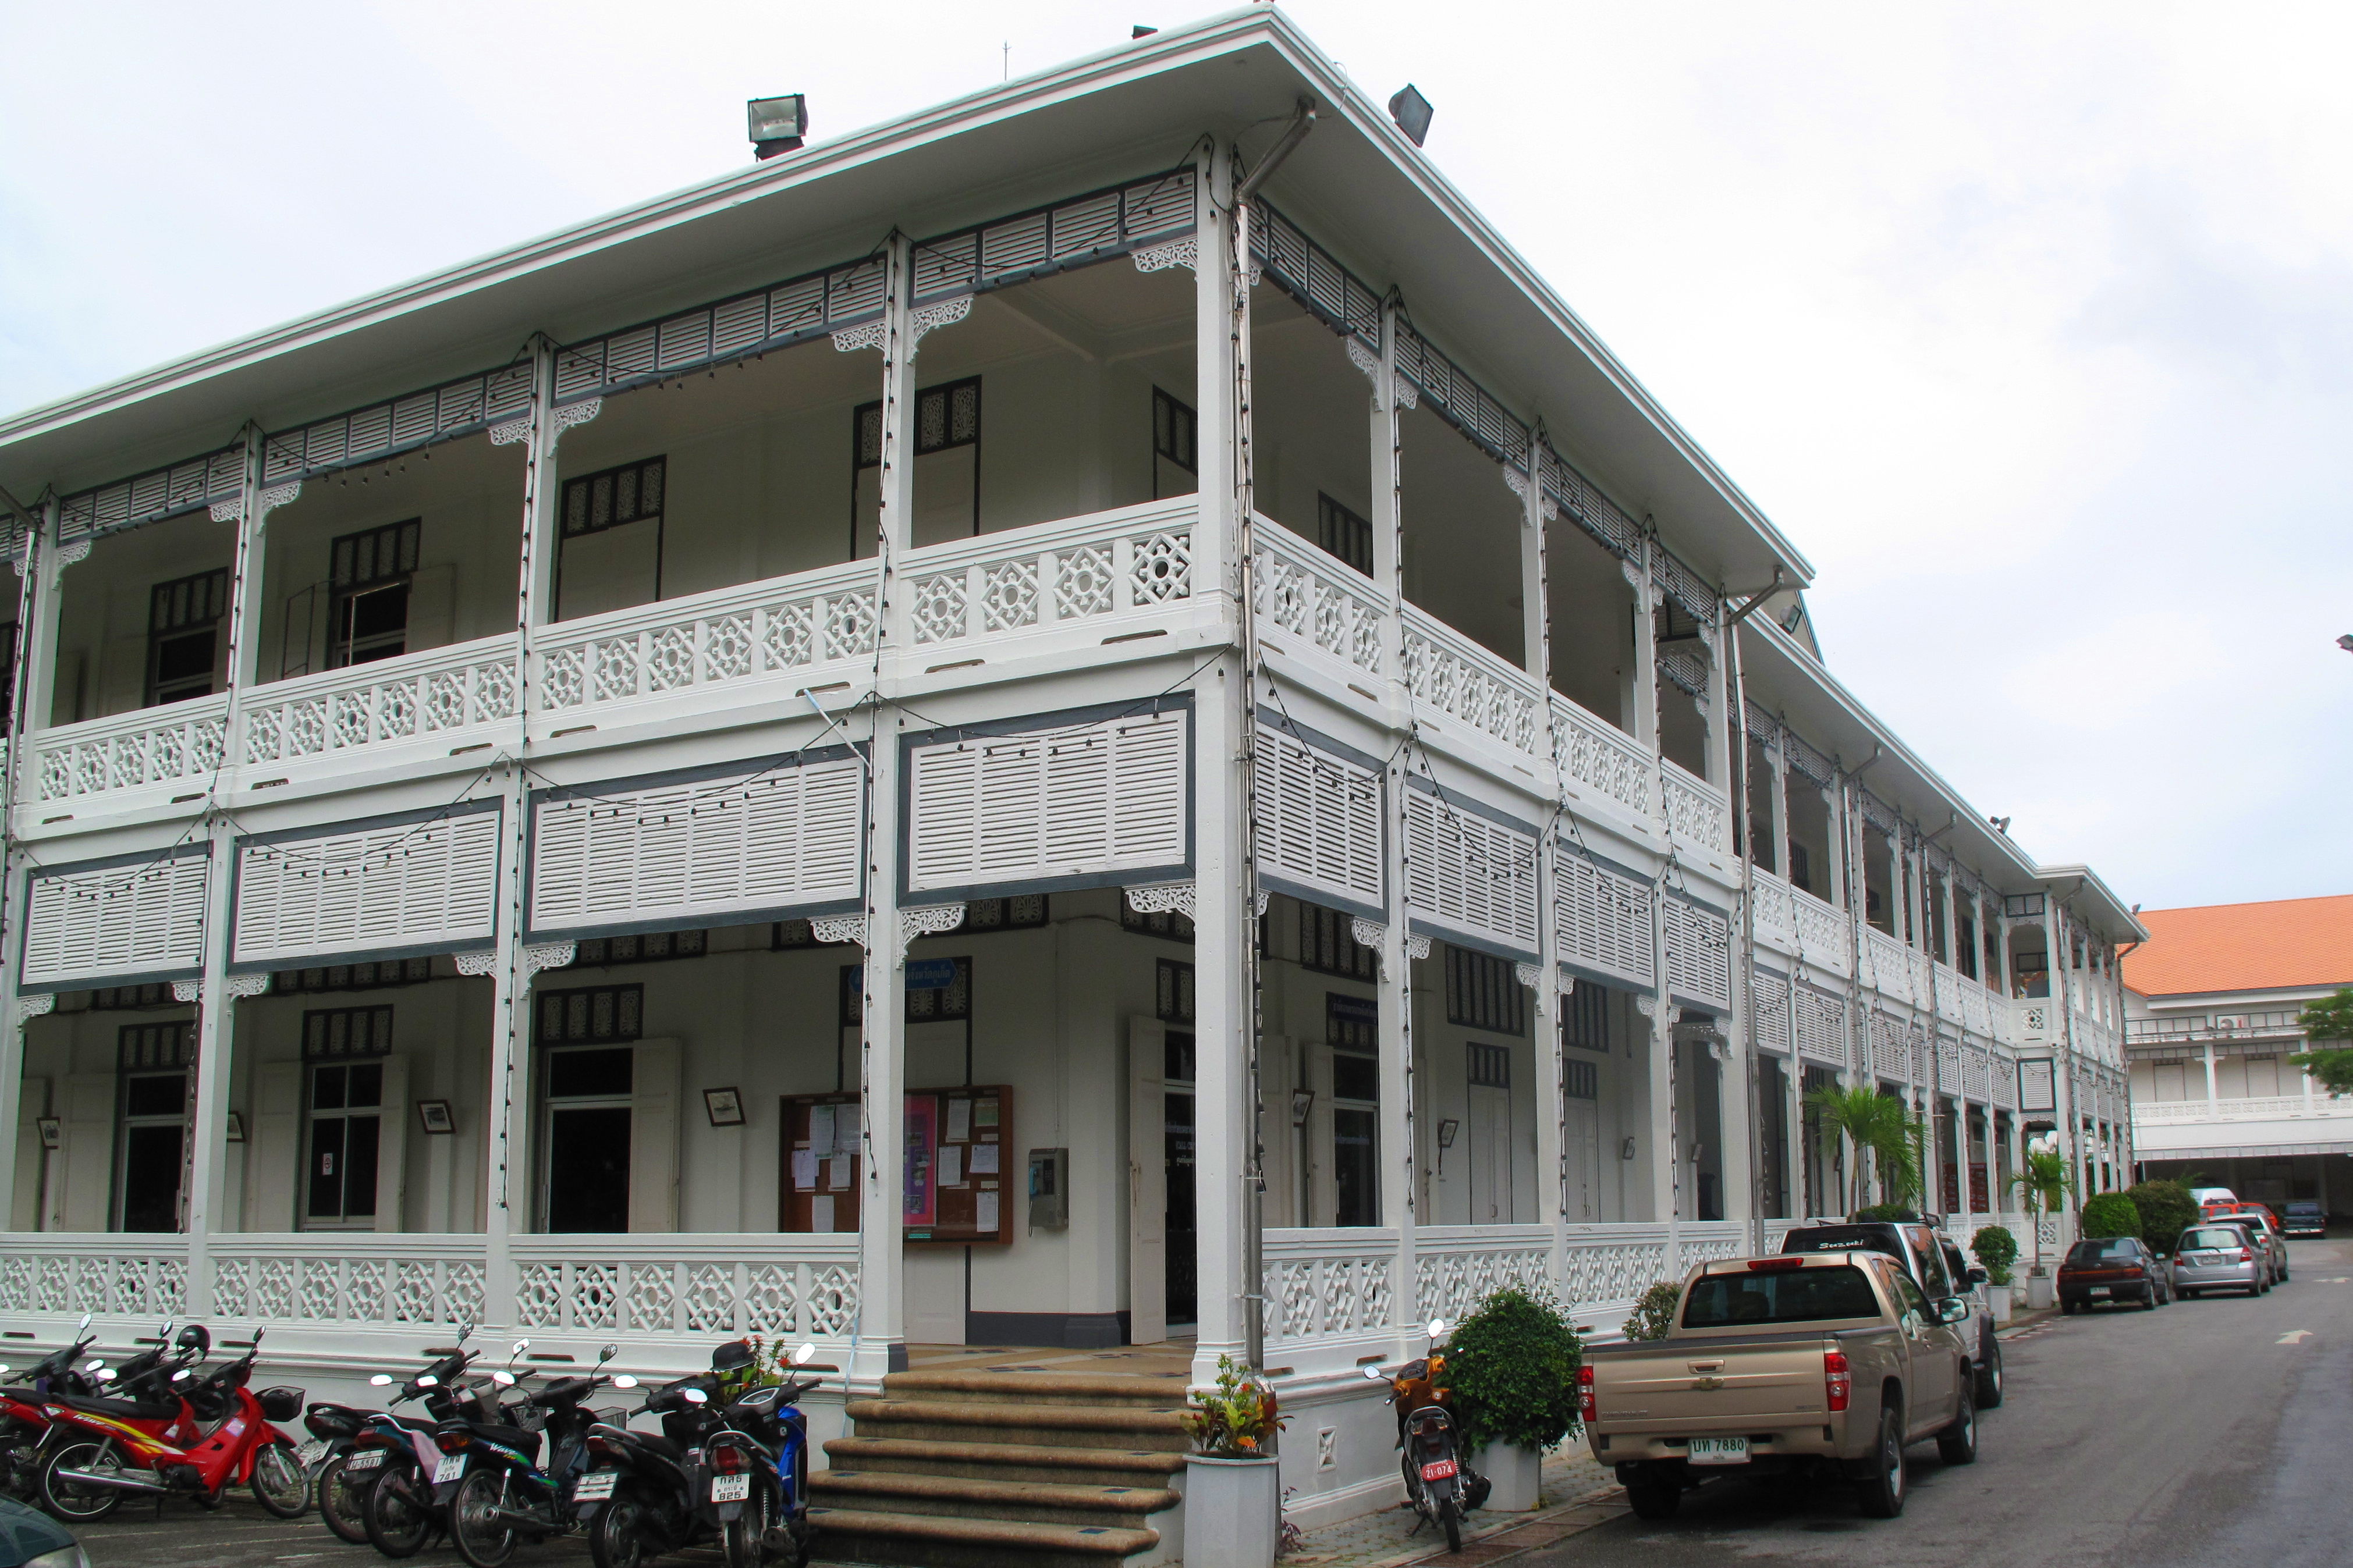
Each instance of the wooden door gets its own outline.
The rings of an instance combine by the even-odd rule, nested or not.
[[[1128,1173],[1128,1237],[1130,1343],[1155,1343],[1167,1337],[1166,1301],[1167,1286],[1166,1123],[1166,1028],[1159,1021],[1137,1018],[1131,1021],[1129,1047]]]

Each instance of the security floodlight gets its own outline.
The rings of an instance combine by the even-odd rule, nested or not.
[[[757,157],[763,160],[801,148],[807,134],[806,94],[793,94],[777,97],[747,100],[747,130]]]
[[[1159,29],[1155,26],[1138,24],[1132,26],[1131,41],[1140,39],[1156,34]]]
[[[1292,1098],[1292,1117],[1293,1128],[1303,1128],[1307,1122],[1315,1097],[1315,1091],[1311,1089],[1294,1089]]]
[[[1418,148],[1423,145],[1432,117],[1432,106],[1409,82],[1388,100],[1388,108],[1393,119],[1407,136]]]
[[[2353,652],[2353,632],[2340,636],[2337,640],[2337,645],[2341,648],[2348,652]]]

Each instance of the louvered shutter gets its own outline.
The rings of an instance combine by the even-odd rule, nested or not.
[[[1663,909],[1670,992],[1677,997],[1720,1009],[1729,1008],[1730,927],[1727,917],[1670,896]]]
[[[1802,984],[1797,987],[1795,1010],[1800,1055],[1829,1063],[1843,1064],[1847,1056],[1844,1038],[1844,1011],[1841,1000]]]
[[[1755,1021],[1756,1037],[1760,1049],[1785,1057],[1790,1054],[1789,983],[1785,979],[1760,969],[1752,970],[1750,1006]]]
[[[1116,871],[1179,876],[1189,868],[1189,710],[1170,710],[1002,735],[970,735],[910,747],[911,857],[906,878],[909,892],[943,893],[986,886],[1082,881]]]
[[[581,932],[625,925],[709,923],[715,917],[842,905],[860,898],[861,832],[865,805],[865,769],[859,758],[846,757],[732,779],[706,779],[630,787],[595,785],[541,796],[534,802],[531,915],[532,931]]]
[[[1559,960],[1576,967],[1618,978],[1646,989],[1655,982],[1651,909],[1651,889],[1646,884],[1596,865],[1563,846],[1556,858],[1555,884],[1557,905]]]
[[[1340,904],[1378,910],[1383,906],[1381,784],[1377,772],[1310,746],[1293,736],[1261,726],[1257,731],[1258,773],[1256,849],[1261,870],[1302,896],[1325,895]]]
[[[29,988],[53,988],[69,984],[196,973],[201,967],[209,855],[201,850],[149,862],[40,873],[31,878],[21,984]]]
[[[501,812],[495,808],[342,833],[239,845],[233,964],[265,967],[293,959],[351,955],[409,949],[445,951],[489,946],[493,941]]]
[[[1408,908],[1419,923],[1432,921],[1451,930],[1476,935],[1533,958],[1537,952],[1535,837],[1532,834],[1469,812],[1421,790],[1409,790],[1405,798]]]

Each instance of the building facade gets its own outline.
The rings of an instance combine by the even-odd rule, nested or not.
[[[2337,1099],[2287,1058],[2315,1047],[2297,1021],[2306,1006],[2353,984],[2353,894],[2332,897],[2147,911],[2141,916],[2151,939],[2125,954],[2131,1087],[2137,1152],[2145,1174],[2230,1187],[2242,1197],[2277,1206],[2292,1200],[2319,1200],[2330,1213],[2353,1209],[2353,1103]]]
[[[0,1110],[20,1131],[1,1183],[0,1325],[37,1334],[87,1308],[121,1332],[168,1313],[257,1325],[322,1380],[399,1366],[459,1321],[584,1360],[607,1340],[648,1371],[694,1365],[725,1334],[805,1338],[866,1390],[922,1345],[1187,1346],[1196,1379],[1232,1353],[1274,1371],[1295,1418],[1284,1466],[1295,1517],[1326,1520],[1394,1500],[1388,1415],[1356,1372],[1507,1281],[1550,1287],[1606,1333],[1647,1285],[1844,1204],[1848,1157],[1804,1102],[1815,1087],[1875,1084],[1928,1124],[1930,1200],[1958,1235],[1998,1222],[2026,1138],[2052,1135],[2105,1186],[2131,1162],[2116,948],[2143,933],[2093,872],[2030,860],[1840,685],[1804,618],[1809,564],[1396,129],[1278,11],[1256,9],[1181,29],[740,173],[0,425],[18,595]],[[1278,169],[1267,149],[1303,104],[1316,118]]]

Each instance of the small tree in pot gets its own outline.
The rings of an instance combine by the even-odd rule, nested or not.
[[[2016,1238],[2006,1226],[1989,1226],[1980,1228],[1971,1238],[1971,1251],[1986,1272],[1990,1304],[1998,1324],[2009,1322],[2013,1306],[2011,1287],[2018,1247]]]
[[[1577,1379],[1584,1347],[1566,1311],[1550,1293],[1507,1287],[1489,1294],[1451,1333],[1445,1352],[1447,1377],[1456,1400],[1464,1446],[1480,1450],[1473,1468],[1493,1484],[1486,1506],[1501,1510],[1520,1511],[1536,1507],[1540,1455],[1577,1429]]]
[[[1271,1568],[1280,1540],[1281,1503],[1278,1460],[1271,1451],[1274,1436],[1284,1426],[1274,1390],[1250,1368],[1222,1355],[1215,1388],[1196,1393],[1184,1419],[1196,1448],[1188,1457],[1186,1503],[1187,1554],[1193,1561],[1247,1568]]]

